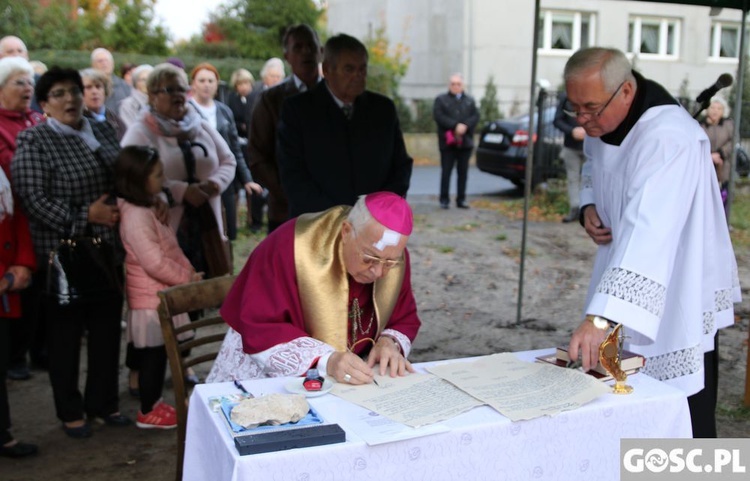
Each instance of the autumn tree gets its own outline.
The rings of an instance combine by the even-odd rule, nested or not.
[[[16,35],[24,40],[30,50],[52,49],[57,50],[88,50],[102,46],[115,51],[162,54],[167,52],[167,37],[162,26],[153,26],[154,6],[157,0],[79,0],[72,2],[65,0],[48,0],[44,2],[36,0],[0,0],[0,32]]]
[[[282,53],[281,40],[283,33],[287,26],[298,23],[305,23],[315,27],[320,16],[321,12],[312,0],[286,0],[282,2],[272,2],[265,0],[233,0],[211,13],[200,38],[194,38],[182,48],[197,55],[229,56],[266,59],[272,57],[280,57]]]
[[[386,28],[382,25],[375,30],[373,35],[366,39],[364,43],[368,51],[368,72],[367,85],[368,89],[392,98],[398,96],[398,88],[401,80],[407,72],[410,63],[409,50],[404,44],[399,42],[391,47],[390,41],[386,35]]]
[[[104,36],[105,44],[110,48],[119,52],[145,52],[151,54],[168,54],[166,30],[160,25],[153,26],[155,0],[112,0],[117,7],[117,14],[113,23]]]
[[[51,2],[46,8],[40,8],[39,2],[34,0],[0,0],[0,32],[6,35],[15,35],[23,39],[30,50],[47,49],[75,50],[80,48],[86,39],[90,36],[75,17],[68,2]]]

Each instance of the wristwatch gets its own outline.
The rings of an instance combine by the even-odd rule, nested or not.
[[[610,322],[606,319],[602,317],[594,315],[590,315],[585,317],[591,321],[596,328],[602,330],[608,330],[610,327]]]

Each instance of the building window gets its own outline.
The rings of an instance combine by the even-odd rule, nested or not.
[[[716,59],[722,58],[737,59],[739,58],[738,54],[739,50],[740,40],[739,33],[741,28],[736,24],[723,24],[719,22],[715,22],[712,26],[710,46],[709,57]]]
[[[568,53],[590,46],[594,35],[594,24],[593,15],[588,13],[555,11],[543,11],[539,19],[538,47],[542,51],[560,51]]]
[[[629,23],[629,53],[647,57],[654,57],[675,58],[679,56],[680,21],[672,19],[662,19],[639,17],[632,17]]]

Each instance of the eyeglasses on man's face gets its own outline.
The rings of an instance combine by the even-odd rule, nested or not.
[[[379,257],[368,254],[360,250],[361,259],[363,263],[370,267],[380,264],[384,269],[390,269],[396,267],[402,263],[402,259],[383,259]]]
[[[56,99],[60,99],[69,95],[74,98],[81,97],[82,92],[79,86],[74,86],[69,88],[61,88],[53,90],[48,93],[48,97]]]
[[[616,96],[619,92],[626,81],[622,81],[610,98],[606,102],[599,110],[587,111],[578,111],[567,108],[563,108],[563,112],[567,115],[574,118],[578,118],[587,117],[591,118],[593,117],[597,118],[601,116],[604,111]],[[566,103],[565,107],[569,107],[570,105],[566,99]]]

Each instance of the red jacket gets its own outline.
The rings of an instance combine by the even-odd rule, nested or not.
[[[44,120],[43,116],[35,111],[29,110],[25,112],[21,112],[13,110],[8,110],[0,108],[0,164],[10,179],[9,166],[16,149],[16,138],[19,132],[43,122]]]
[[[10,266],[23,266],[36,270],[36,261],[27,218],[21,209],[21,204],[16,197],[15,201],[14,215],[5,217],[0,223],[0,278],[4,275]],[[10,164],[16,148],[16,137],[19,132],[43,121],[43,117],[39,114],[30,110],[23,112],[13,111],[0,108],[0,166],[10,180]],[[4,307],[0,303],[0,318],[16,318],[21,316],[20,296],[17,291],[7,293],[10,311],[6,313]]]

